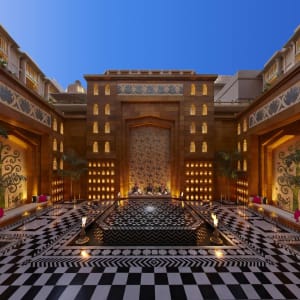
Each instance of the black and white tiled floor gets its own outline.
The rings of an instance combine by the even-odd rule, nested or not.
[[[285,229],[241,207],[215,205],[210,207],[189,203],[198,212],[208,220],[212,211],[218,215],[220,228],[233,241],[233,245],[219,248],[192,246],[168,247],[140,246],[136,247],[88,246],[71,246],[70,241],[80,230],[81,216],[88,214],[91,219],[111,205],[109,201],[99,206],[82,203],[75,206],[68,204],[57,205],[37,217],[21,221],[0,230],[0,299],[124,299],[198,299],[300,299],[300,252],[298,251],[300,243],[300,234]]]

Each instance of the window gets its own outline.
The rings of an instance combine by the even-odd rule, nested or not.
[[[107,122],[105,124],[105,133],[110,133],[110,124],[111,123]]]
[[[202,142],[202,152],[205,153],[207,152],[207,142],[203,141],[205,142]]]
[[[208,114],[207,110],[207,106],[208,105],[204,104],[202,106],[202,115],[205,116]]]
[[[195,84],[191,84],[191,88],[190,93],[191,96],[195,96],[196,94],[196,89]]]
[[[241,127],[240,123],[238,123],[237,128],[237,135],[240,135],[241,133]]]
[[[99,113],[99,109],[98,104],[93,104],[93,115],[98,115]]]
[[[64,133],[64,126],[62,122],[60,125],[60,134],[63,135]]]
[[[98,84],[94,83],[93,88],[93,95],[95,96],[99,95],[99,89]]]
[[[243,121],[243,132],[246,132],[247,130],[247,121],[245,118]]]
[[[106,153],[110,153],[110,142],[106,141],[108,142],[105,142],[104,152]]]
[[[57,151],[57,141],[54,137],[53,142],[53,151]]]
[[[63,159],[61,157],[60,162],[60,167],[59,165],[60,170],[63,170]]]
[[[6,39],[4,39],[1,35],[0,37],[0,58],[4,59],[6,62],[8,58],[8,44]]]
[[[196,129],[195,122],[192,122],[190,125],[190,132],[191,134],[195,134],[196,133]]]
[[[196,152],[196,148],[195,143],[193,140],[190,144],[190,153],[192,153]]]
[[[55,158],[53,158],[53,170],[57,170],[57,159]]]
[[[202,84],[202,95],[208,95],[208,91],[207,84]]]
[[[26,86],[32,89],[36,90],[38,86],[38,74],[34,67],[27,63],[26,66]]]
[[[243,171],[247,171],[247,161],[245,158],[243,161]]]
[[[57,121],[55,117],[53,120],[53,131],[57,131]]]
[[[202,134],[207,134],[208,129],[207,128],[207,124],[208,123],[204,122],[202,124]]]
[[[247,150],[247,142],[245,138],[243,141],[243,151],[246,152]]]
[[[93,143],[93,153],[98,153],[98,143],[99,142],[95,141]]]
[[[191,104],[190,109],[190,115],[194,115],[192,116],[196,115],[196,108],[194,104]]]
[[[93,133],[98,133],[98,123],[99,122],[95,121],[93,123]]]
[[[64,149],[62,140],[60,143],[60,152],[63,153]]]
[[[238,160],[237,165],[237,170],[240,171],[241,169],[241,162],[242,161]]]
[[[238,152],[241,152],[241,145],[239,141],[237,144],[237,148]]]
[[[110,95],[110,86],[111,85],[107,84],[105,86],[105,95],[108,95],[106,96]]]
[[[105,115],[110,115],[110,104],[106,104],[105,107]]]

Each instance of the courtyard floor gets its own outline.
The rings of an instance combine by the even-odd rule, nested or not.
[[[165,299],[300,299],[300,234],[283,227],[241,206],[224,205],[216,204],[211,206],[188,202],[198,213],[208,220],[212,212],[216,214],[219,220],[219,228],[232,241],[232,246],[217,247],[197,246],[79,246],[70,245],[70,241],[79,233],[81,226],[81,217],[87,215],[91,221],[113,203],[107,201],[100,204],[83,202],[78,204],[66,203],[48,207],[33,215],[25,216],[15,222],[0,229],[0,299],[109,299],[113,300],[124,299],[132,300]]]

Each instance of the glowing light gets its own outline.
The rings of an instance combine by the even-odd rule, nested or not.
[[[82,217],[82,227],[85,227],[87,219],[87,216],[83,216],[85,217]]]
[[[218,258],[222,258],[224,255],[223,251],[218,249],[216,249],[215,252],[216,257]]]
[[[212,213],[211,216],[212,217],[214,226],[217,227],[218,225],[218,219],[216,215],[217,214]]]
[[[83,258],[88,258],[90,256],[88,252],[85,250],[81,250],[81,252],[80,253]]]

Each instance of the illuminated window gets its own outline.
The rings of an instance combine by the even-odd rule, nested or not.
[[[203,141],[205,142],[202,142],[202,152],[205,153],[207,152],[207,142]]]
[[[55,117],[53,120],[53,130],[56,131],[57,131],[57,121]]]
[[[105,146],[104,149],[105,147],[104,152],[106,153],[110,153],[110,142],[105,142]]]
[[[207,84],[202,84],[202,95],[208,95],[208,91]]]
[[[60,125],[60,134],[63,135],[64,133],[64,126],[62,122]]]
[[[241,133],[241,127],[240,123],[238,123],[237,128],[237,135],[240,135]]]
[[[196,152],[196,148],[195,143],[193,140],[190,144],[190,152],[192,153]]]
[[[110,133],[110,124],[111,123],[107,122],[105,124],[105,133]]]
[[[62,153],[64,151],[63,142],[61,140],[60,145],[60,152]]]
[[[243,132],[246,132],[247,130],[247,121],[245,118],[243,121]]]
[[[190,132],[191,134],[195,134],[196,132],[196,127],[195,122],[192,122],[190,126]]]
[[[99,89],[98,84],[94,83],[93,88],[93,95],[95,96],[99,95]]]
[[[98,115],[99,113],[99,109],[98,104],[93,104],[93,115]]]
[[[207,124],[208,123],[204,122],[202,124],[202,134],[207,134],[208,129],[207,128]]]
[[[239,160],[238,159],[237,166],[238,171],[242,170],[241,169],[241,161]]]
[[[192,116],[196,115],[196,108],[194,104],[191,104],[190,109],[190,115],[194,115]]]
[[[243,171],[247,171],[247,162],[244,158],[243,163]]]
[[[0,37],[0,57],[4,59],[5,60],[7,60],[8,52],[8,44],[6,39],[4,39],[1,35]]]
[[[247,150],[247,142],[245,138],[243,141],[243,151],[246,152]]]
[[[241,145],[239,141],[237,144],[237,148],[238,152],[241,152]]]
[[[205,116],[207,115],[207,106],[208,105],[204,104],[202,106],[202,115]]]
[[[96,141],[94,142],[93,143],[93,153],[98,153],[98,142]]]
[[[60,170],[63,170],[63,159],[61,157],[60,162],[60,167],[59,165]]]
[[[105,86],[105,95],[110,95],[110,86],[111,85],[107,84]]]
[[[54,137],[53,142],[53,151],[57,151],[57,141]]]
[[[105,115],[110,115],[110,106],[111,105],[107,104],[105,106]]]
[[[98,133],[98,123],[99,122],[95,121],[93,123],[93,133]]]
[[[196,94],[196,89],[195,84],[191,84],[191,89],[190,94],[191,96],[195,96]]]
[[[57,170],[57,160],[55,157],[53,160],[53,170]]]

